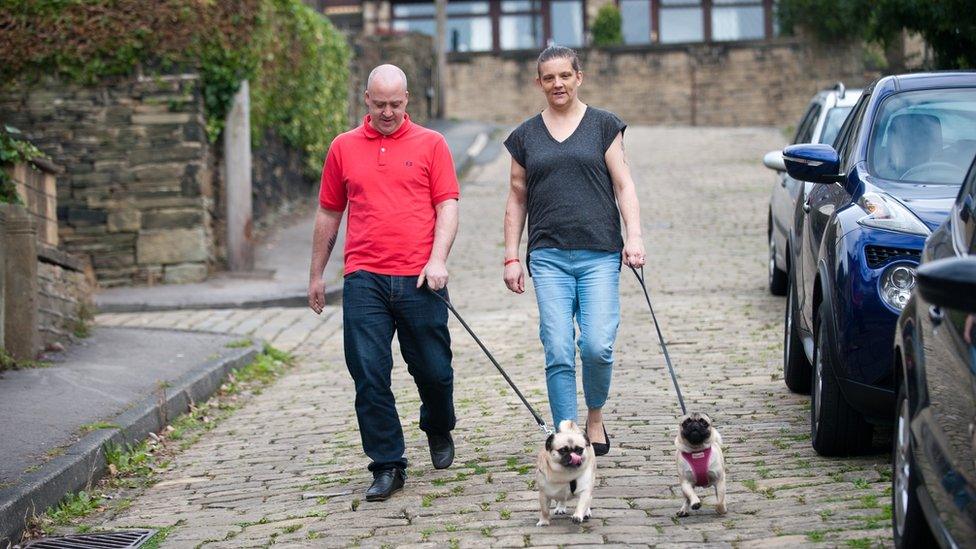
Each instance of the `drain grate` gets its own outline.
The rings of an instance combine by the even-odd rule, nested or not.
[[[76,535],[38,539],[23,546],[23,549],[128,549],[140,547],[155,534],[157,530],[133,530],[129,531],[108,532]]]

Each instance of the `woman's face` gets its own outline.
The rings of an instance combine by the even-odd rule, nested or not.
[[[576,99],[576,91],[582,80],[582,72],[574,71],[570,58],[557,58],[545,62],[540,65],[537,81],[546,96],[549,105],[556,107],[568,105]]]

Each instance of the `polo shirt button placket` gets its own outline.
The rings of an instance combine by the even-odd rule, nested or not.
[[[381,138],[378,159],[378,166],[386,166],[386,157],[387,147],[385,141],[385,137]]]

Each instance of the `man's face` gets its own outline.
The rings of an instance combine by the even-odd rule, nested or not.
[[[376,80],[365,93],[365,100],[371,120],[370,124],[378,132],[385,135],[389,135],[395,132],[403,122],[408,98],[408,94],[401,82],[392,82],[384,80]]]
[[[553,106],[564,106],[575,100],[577,88],[582,83],[582,72],[574,71],[570,58],[558,58],[543,62],[539,68],[539,76],[536,80],[545,94],[549,104]]]

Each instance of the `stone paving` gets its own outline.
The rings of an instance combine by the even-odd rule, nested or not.
[[[678,407],[648,312],[632,273],[621,272],[622,313],[614,381],[605,415],[613,446],[609,455],[600,459],[592,520],[579,527],[559,518],[549,528],[538,528],[533,464],[543,438],[527,412],[460,325],[452,320],[456,370],[457,458],[452,468],[437,472],[430,466],[424,434],[416,427],[419,398],[401,360],[393,378],[411,463],[406,489],[384,503],[365,503],[361,495],[369,483],[353,410],[353,388],[342,358],[341,313],[331,306],[320,318],[304,309],[233,310],[101,315],[97,320],[103,325],[156,326],[250,334],[296,354],[298,365],[174,460],[159,482],[136,497],[127,509],[93,520],[95,527],[175,526],[164,547],[335,546],[567,546],[615,544],[667,546],[890,546],[890,471],[886,440],[879,440],[876,454],[854,459],[821,459],[809,444],[809,398],[789,393],[781,379],[783,299],[770,296],[765,289],[765,212],[772,175],[760,164],[764,152],[783,145],[783,136],[775,129],[634,128],[627,131],[626,143],[641,201],[650,290],[690,409],[708,412],[724,436],[729,477],[728,515],[717,516],[710,491],[701,510],[681,520],[674,516],[681,504],[672,452]],[[548,416],[534,296],[509,294],[501,280],[503,246],[501,224],[507,192],[508,156],[473,170],[463,183],[460,232],[450,261],[452,301],[537,408]]]

